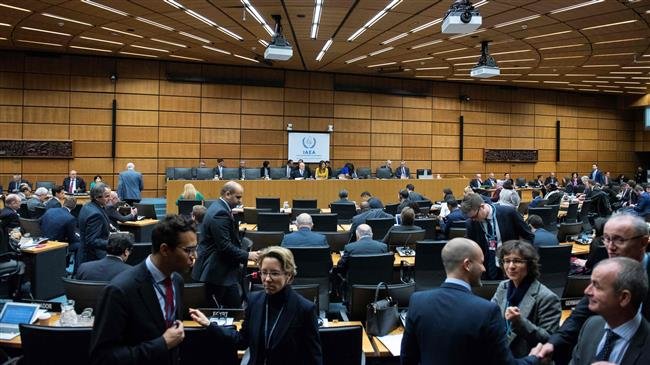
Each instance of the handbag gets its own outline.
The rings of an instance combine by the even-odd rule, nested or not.
[[[390,296],[390,292],[387,284],[382,282],[376,286],[374,301],[367,305],[366,328],[367,333],[373,336],[382,336],[386,335],[399,326],[398,303]],[[379,290],[380,290],[382,286],[385,288],[387,295],[384,299],[378,300]]]

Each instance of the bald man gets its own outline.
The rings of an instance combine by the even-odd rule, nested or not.
[[[449,241],[443,249],[441,255],[447,278],[440,288],[414,293],[411,298],[401,349],[401,364],[533,364],[539,361],[532,355],[521,359],[514,359],[508,347],[505,325],[496,304],[474,295],[471,291],[471,286],[479,286],[482,273],[485,272],[483,252],[476,242],[463,238],[456,238]]]
[[[77,170],[71,170],[68,176],[63,181],[63,186],[68,193],[73,194],[77,192],[86,192],[86,183],[81,177],[77,176]]]
[[[327,239],[324,235],[311,231],[313,227],[313,221],[311,216],[305,212],[297,216],[296,221],[297,231],[289,234],[285,235],[281,243],[282,247],[290,248],[297,247],[328,247]]]

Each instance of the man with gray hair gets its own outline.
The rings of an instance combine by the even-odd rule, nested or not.
[[[105,183],[98,183],[93,186],[90,192],[91,201],[85,204],[80,211],[78,218],[81,240],[81,247],[78,251],[75,262],[75,271],[81,263],[100,259],[106,255],[106,247],[108,242],[109,232],[116,230],[111,225],[104,208],[110,198],[110,190]]]
[[[364,223],[359,225],[356,229],[355,233],[357,238],[356,242],[345,245],[343,254],[337,265],[339,273],[344,274],[347,270],[347,261],[350,256],[358,255],[379,254],[388,252],[388,248],[385,243],[373,240],[373,235],[372,228],[368,225]]]
[[[21,205],[21,198],[16,194],[8,194],[5,199],[5,206],[0,212],[0,224],[2,229],[0,233],[7,235],[9,231],[15,228],[20,227],[20,223],[18,211]]]
[[[282,247],[290,248],[299,247],[328,247],[327,239],[324,235],[317,233],[311,231],[313,224],[312,217],[306,213],[301,213],[296,219],[296,224],[298,231],[285,235],[281,243]]]
[[[614,257],[600,262],[592,272],[591,283],[585,290],[585,294],[589,300],[589,309],[599,315],[590,317],[585,323],[581,330],[571,363],[575,365],[590,364],[595,361],[605,361],[617,364],[650,364],[650,325],[642,316],[639,309],[648,291],[648,280],[643,267],[638,261],[624,257]]]
[[[135,170],[135,165],[130,161],[126,166],[126,170],[120,172],[118,179],[117,192],[119,197],[130,205],[133,205],[133,203],[140,202],[141,198],[141,192],[144,188],[142,174]]]
[[[484,256],[482,250],[475,242],[465,238],[456,238],[449,241],[444,247],[441,255],[447,278],[440,287],[432,290],[416,292],[411,297],[401,348],[401,365],[418,364],[535,364],[539,361],[534,355],[519,359],[514,359],[507,343],[506,330],[498,305],[473,294],[470,286],[480,286],[481,276],[485,269],[483,264]]]
[[[36,207],[40,207],[45,208],[45,202],[48,197],[48,192],[47,188],[43,187],[38,187],[31,198],[27,202],[27,208],[32,214],[36,212]]]

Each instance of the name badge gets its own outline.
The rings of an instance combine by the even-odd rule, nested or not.
[[[496,251],[497,247],[497,241],[493,239],[488,241],[488,246],[490,251]]]

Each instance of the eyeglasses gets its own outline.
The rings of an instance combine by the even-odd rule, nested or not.
[[[262,279],[263,279],[266,277],[271,277],[271,279],[276,279],[285,274],[284,272],[276,271],[271,271],[269,272],[265,271],[261,271],[259,272]]]
[[[194,246],[181,247],[177,247],[184,251],[185,253],[189,255],[196,254],[198,245],[192,245]]]
[[[645,236],[643,233],[642,235],[638,235],[633,237],[627,238],[622,237],[618,236],[614,236],[604,235],[602,236],[603,242],[608,243],[610,243],[616,246],[619,246],[629,241],[640,238]]]
[[[472,215],[468,214],[467,217],[469,219],[476,219],[478,216],[481,209],[481,206],[480,206],[476,209],[475,213],[471,214]]]
[[[505,260],[501,260],[502,265],[510,265],[521,266],[528,262],[526,261],[528,260],[516,259],[503,259]]]

